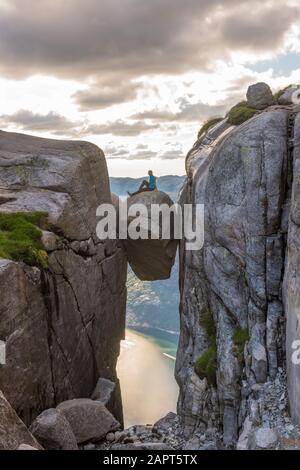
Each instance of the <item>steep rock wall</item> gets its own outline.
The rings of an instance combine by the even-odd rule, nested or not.
[[[103,152],[92,144],[81,142],[70,142],[42,139],[16,134],[0,132],[0,212],[47,211],[51,232],[46,234],[49,267],[45,270],[8,260],[0,260],[0,283],[1,289],[0,312],[0,339],[6,342],[7,365],[0,366],[0,386],[9,402],[27,424],[44,409],[54,406],[64,400],[77,397],[89,397],[99,377],[105,377],[118,383],[115,368],[119,352],[119,344],[124,335],[125,321],[127,263],[122,249],[117,242],[111,241],[100,243],[95,234],[97,205],[111,201],[106,164]],[[119,387],[117,387],[115,416],[122,421],[122,410]]]
[[[275,106],[268,109],[238,127],[231,127],[224,121],[217,125],[195,144],[187,158],[187,170],[188,180],[181,194],[181,203],[205,204],[205,243],[200,251],[186,251],[182,242],[180,252],[181,269],[180,278],[181,300],[181,334],[176,366],[176,374],[180,389],[178,410],[183,420],[186,435],[190,435],[196,429],[204,430],[214,425],[222,430],[224,443],[228,447],[234,446],[248,416],[254,421],[260,417],[255,398],[255,387],[276,376],[278,366],[284,365],[285,353],[284,335],[285,327],[281,291],[283,276],[290,199],[292,155],[288,145],[292,137],[294,117],[297,110],[294,106],[282,107]],[[209,347],[212,339],[204,323],[208,315],[212,316],[215,327],[214,341],[216,350],[216,384],[208,383],[207,379],[195,372],[195,363]],[[248,339],[239,346],[235,340],[241,332]],[[290,232],[290,249],[292,250],[292,236]]]
[[[293,186],[289,226],[284,284],[284,302],[287,321],[286,336],[287,362],[287,370],[290,410],[294,421],[300,424],[300,404],[299,400],[300,384],[300,375],[299,352],[292,361],[292,355],[299,351],[300,329],[300,228],[300,129],[300,114],[296,115],[293,139],[292,145],[293,149]]]

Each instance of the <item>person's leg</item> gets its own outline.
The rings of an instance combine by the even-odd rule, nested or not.
[[[143,180],[140,186],[138,191],[136,192],[140,192],[144,190],[142,189],[146,189],[149,188],[149,184],[147,180]]]
[[[130,195],[128,196],[133,196],[142,192],[148,191],[150,190],[148,181],[147,180],[143,180],[139,188],[136,192],[132,193],[127,193]]]

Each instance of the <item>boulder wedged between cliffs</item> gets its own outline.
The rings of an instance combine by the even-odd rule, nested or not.
[[[156,190],[142,192],[131,197],[127,200],[128,206],[128,228],[135,218],[130,216],[130,210],[133,206],[138,204],[144,207],[146,212],[140,216],[141,227],[140,232],[142,232],[146,239],[131,239],[129,233],[127,239],[123,241],[128,261],[133,271],[140,280],[149,281],[169,279],[175,260],[178,242],[174,237],[174,220],[172,216],[163,218],[161,217],[155,222],[152,216],[152,207],[156,205],[167,209],[171,208],[174,204],[170,197],[166,193]],[[152,238],[154,231],[157,235],[157,239]]]

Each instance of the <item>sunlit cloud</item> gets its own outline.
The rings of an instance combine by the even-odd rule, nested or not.
[[[6,130],[33,133],[39,136],[84,139],[94,142],[105,150],[110,171],[114,174],[143,175],[150,163],[157,175],[169,172],[184,173],[184,156],[193,144],[201,124],[211,117],[225,115],[232,105],[244,98],[248,85],[258,81],[267,81],[274,91],[290,83],[300,83],[300,66],[296,61],[300,49],[299,2],[295,0],[167,0],[122,0],[122,9],[118,0],[71,0],[67,2],[56,0],[43,0],[43,8],[37,9],[34,0],[0,0],[0,94],[1,104],[0,127]]]

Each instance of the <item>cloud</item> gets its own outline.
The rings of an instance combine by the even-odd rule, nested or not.
[[[153,158],[157,156],[157,152],[156,152],[152,150],[138,150],[136,147],[136,150],[132,151],[122,149],[118,150],[114,153],[105,152],[106,157],[113,160],[117,159],[126,160],[147,160]]]
[[[250,51],[254,52],[273,51],[283,45],[286,35],[299,20],[299,6],[292,6],[288,0],[181,0],[122,0],[121,6],[119,0],[75,0],[63,2],[59,0],[43,0],[42,8],[36,9],[36,0],[9,0],[10,8],[1,10],[0,23],[0,70],[3,74],[22,77],[37,73],[83,79],[92,76],[101,85],[113,80],[113,88],[117,90],[116,76],[122,81],[151,74],[174,74],[211,67],[215,60],[227,60],[233,51]],[[84,107],[94,103],[111,102],[119,99],[117,91],[108,90],[91,90],[91,96],[83,93],[77,97]],[[121,98],[131,92],[125,89],[120,91]]]
[[[88,111],[106,108],[112,105],[127,102],[135,99],[137,95],[137,91],[141,86],[141,84],[136,83],[130,82],[117,83],[113,86],[109,85],[95,85],[85,90],[80,90],[73,95],[73,98],[76,104],[78,104],[81,111]]]
[[[2,127],[7,127],[12,126],[24,131],[50,132],[55,135],[62,135],[79,138],[94,135],[99,135],[110,134],[116,136],[130,137],[139,135],[145,132],[161,128],[159,124],[148,124],[143,121],[127,122],[121,119],[103,124],[97,124],[80,121],[72,121],[57,113],[52,111],[44,115],[36,113],[29,110],[20,110],[10,115],[7,114],[0,116],[0,123]]]
[[[130,117],[133,119],[148,119],[157,122],[196,122],[202,121],[214,116],[223,116],[228,109],[228,104],[214,105],[214,106],[202,103],[191,103],[186,100],[186,98],[181,98],[179,101],[179,110],[176,112],[172,112],[167,110],[154,108],[147,111],[140,112],[135,114]]]
[[[247,6],[242,1],[240,6],[225,16],[224,20],[220,23],[221,31],[221,35],[226,38],[226,41],[229,46],[235,48],[238,43],[241,49],[250,50],[262,50],[273,49],[279,46],[285,33],[289,30],[290,26],[294,23],[295,17],[299,19],[299,9],[295,7],[282,8],[283,4],[280,1],[276,2],[265,2],[265,7],[263,3],[259,9],[253,8],[249,8],[249,1]]]
[[[185,158],[185,156],[181,149],[172,149],[164,152],[159,155],[159,158],[163,159],[167,159],[169,160],[174,159]]]
[[[10,115],[0,115],[0,121],[1,125],[7,127],[11,125],[15,126],[25,131],[36,131],[45,132],[49,131],[57,134],[72,133],[80,124],[80,123],[69,120],[65,117],[59,114],[52,111],[44,115],[33,112],[29,110],[20,110]]]
[[[167,149],[160,152],[153,150],[149,149],[148,145],[138,144],[133,151],[123,146],[108,145],[104,150],[106,157],[110,159],[135,160],[147,160],[156,157],[160,159],[170,160],[175,159],[185,158],[185,154],[183,152],[181,147],[177,144],[170,143],[167,147]]]
[[[160,124],[148,124],[143,121],[127,122],[119,118],[118,120],[106,123],[107,124],[91,124],[87,126],[82,129],[82,135],[88,136],[89,135],[105,134],[109,134],[117,136],[122,136],[126,137],[137,136],[143,133],[160,128]]]
[[[108,145],[104,148],[104,152],[106,156],[111,157],[122,157],[126,155],[128,155],[128,151],[125,147],[121,146],[119,147],[112,145]]]
[[[134,152],[129,155],[128,159],[131,160],[144,160],[153,158],[158,155],[157,154],[155,151],[147,150],[143,150],[135,152]]]

